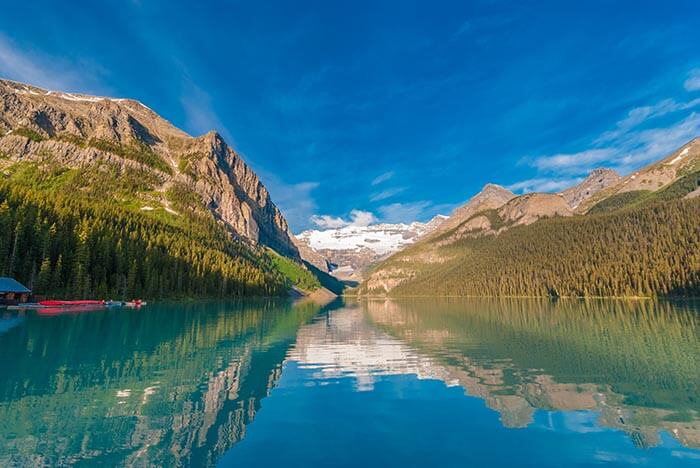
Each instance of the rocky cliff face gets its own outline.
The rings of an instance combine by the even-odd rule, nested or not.
[[[478,213],[487,210],[500,208],[516,196],[512,192],[498,185],[489,183],[485,185],[481,191],[470,199],[466,204],[454,210],[450,217],[446,220],[434,231],[434,235],[442,234],[455,228],[471,218]]]
[[[658,192],[686,177],[696,174],[700,171],[700,138],[695,138],[665,158],[642,168],[618,180],[584,200],[576,207],[576,213],[585,214],[598,203],[610,198],[633,192],[639,193],[646,192]]]
[[[525,225],[530,224],[542,218],[558,216],[572,216],[573,212],[570,208],[565,199],[559,194],[542,193],[530,193],[515,198],[511,200],[497,211],[502,221],[507,225]]]
[[[583,202],[589,199],[602,190],[618,182],[622,178],[616,171],[604,168],[594,169],[580,184],[563,191],[560,194],[566,201],[571,209],[575,209]]]
[[[108,164],[113,166],[144,171],[158,181],[153,191],[163,193],[175,186],[184,186],[201,198],[201,203],[236,236],[253,243],[266,245],[281,253],[295,258],[299,256],[286,221],[272,201],[268,192],[257,176],[235,151],[226,144],[219,134],[213,131],[195,138],[178,129],[144,105],[136,101],[58,92],[0,79],[0,152],[4,157],[6,165],[21,161],[50,161],[69,168]],[[170,209],[164,200],[165,209]]]

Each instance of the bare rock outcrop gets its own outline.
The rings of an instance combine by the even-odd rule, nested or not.
[[[486,184],[480,192],[469,200],[466,204],[454,210],[448,219],[442,222],[433,232],[431,237],[439,235],[453,229],[468,220],[476,214],[482,211],[499,208],[515,197],[513,193],[505,188],[495,184]]]
[[[590,198],[602,190],[618,182],[622,178],[616,171],[604,168],[599,168],[593,170],[582,182],[559,193],[566,201],[571,209],[574,210],[584,201]]]
[[[505,223],[516,225],[525,225],[530,224],[542,218],[558,216],[573,216],[573,212],[564,198],[560,194],[540,193],[530,193],[515,198],[508,202],[503,207],[499,209],[498,214]]]
[[[138,101],[50,91],[13,81],[0,80],[0,151],[10,163],[23,160],[47,160],[70,168],[104,164],[104,163],[146,171],[157,178],[163,191],[175,184],[182,184],[201,197],[201,203],[236,236],[256,244],[266,245],[285,255],[298,258],[299,254],[286,221],[257,175],[223,139],[219,134],[213,131],[199,137],[191,137]]]

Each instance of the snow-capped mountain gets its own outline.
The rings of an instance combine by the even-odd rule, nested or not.
[[[335,229],[319,230],[307,230],[297,235],[297,245],[303,257],[320,268],[331,272],[340,279],[359,280],[364,270],[373,263],[407,246],[432,231],[448,217],[437,215],[427,223],[415,222],[408,224],[401,223],[395,224],[376,224],[365,226],[351,225]]]

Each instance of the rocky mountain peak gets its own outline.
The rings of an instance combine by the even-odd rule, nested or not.
[[[268,246],[283,254],[299,258],[286,221],[272,201],[268,192],[254,172],[215,130],[195,138],[182,131],[138,101],[46,90],[14,81],[0,80],[0,152],[10,157],[3,165],[21,161],[39,160],[49,155],[53,163],[72,168],[107,165],[123,170],[129,168],[154,174],[158,182],[151,192],[162,202],[163,209],[169,209],[167,194],[173,186],[181,186],[197,195],[204,206],[237,237]]]
[[[514,198],[499,209],[498,213],[502,220],[515,225],[530,224],[544,217],[565,216],[572,216],[573,212],[564,198],[564,197],[558,194],[546,193],[529,193]]]
[[[576,209],[580,204],[593,196],[597,193],[606,188],[617,183],[622,178],[615,170],[604,168],[596,168],[590,172],[588,176],[580,183],[572,187],[561,192],[560,195],[564,198],[571,209]]]
[[[474,196],[465,204],[455,209],[448,219],[444,220],[432,233],[436,235],[450,230],[457,227],[477,213],[486,210],[499,208],[515,197],[513,193],[507,189],[499,185],[491,183],[487,183],[478,194]]]
[[[505,191],[509,191],[502,186],[494,183],[486,183],[480,192],[481,193],[485,193],[496,192]]]

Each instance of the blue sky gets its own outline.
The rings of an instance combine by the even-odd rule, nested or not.
[[[0,76],[55,89],[136,98],[194,136],[216,128],[259,174],[295,231],[317,226],[425,220],[438,213],[448,213],[490,181],[518,190],[557,190],[577,181],[594,167],[607,166],[627,172],[665,154],[700,133],[700,3],[695,1],[423,1],[353,1],[180,2],[142,0],[89,2],[10,2],[0,16]]]

